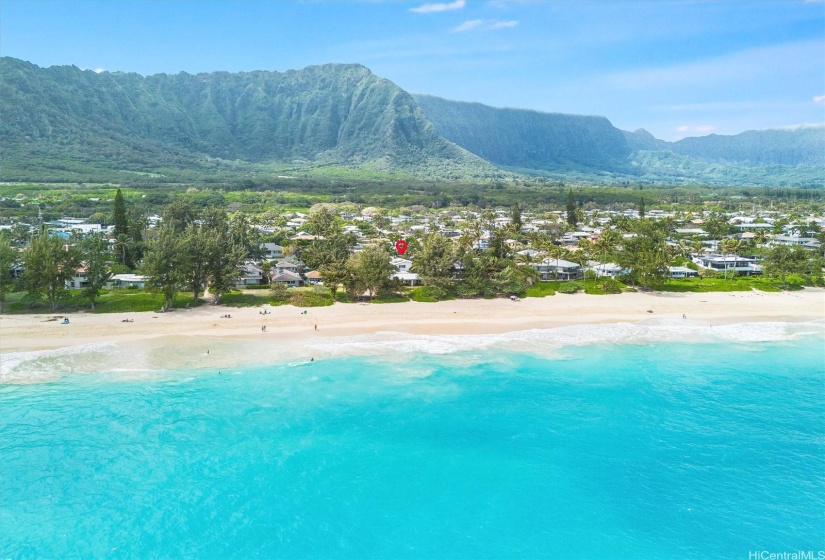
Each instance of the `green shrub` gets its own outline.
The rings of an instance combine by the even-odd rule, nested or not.
[[[304,292],[293,293],[290,298],[289,302],[296,307],[317,307],[333,305],[334,302],[332,298],[329,294],[319,294],[319,293],[303,291]]]
[[[342,303],[357,303],[358,300],[350,295],[345,291],[338,291],[335,297],[335,301]]]
[[[455,296],[445,289],[431,286],[420,286],[410,290],[408,294],[413,301],[422,302],[435,302],[455,299]]]
[[[601,293],[606,294],[617,294],[622,292],[624,288],[624,285],[618,281],[612,278],[607,278],[597,282],[596,285],[598,289]]]
[[[563,281],[565,282],[560,282],[556,290],[558,293],[567,294],[573,294],[579,291],[584,289],[584,285],[580,282],[576,281]]]
[[[437,297],[433,294],[433,290],[429,287],[417,287],[410,291],[409,295],[412,301],[421,302],[435,302],[439,301]]]
[[[527,297],[542,297],[555,295],[558,284],[557,282],[536,282],[531,287],[526,290],[525,295]]]

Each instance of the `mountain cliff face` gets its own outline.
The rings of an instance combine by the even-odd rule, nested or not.
[[[792,129],[779,129],[748,131],[732,136],[717,135],[713,134],[701,137],[691,137],[669,144],[668,148],[675,153],[699,159],[716,162],[731,162],[749,166],[784,165],[825,166],[825,126],[811,126]]]
[[[451,101],[427,95],[414,95],[416,102],[444,137],[473,153],[497,165],[524,170],[554,170],[629,171],[626,159],[632,153],[623,133],[603,117],[542,113],[528,110],[494,108],[480,104]]]
[[[498,108],[408,93],[360,65],[330,64],[283,72],[210,73],[142,76],[128,73],[83,71],[73,66],[43,68],[14,58],[0,58],[0,181],[120,181],[142,175],[167,181],[198,180],[230,180],[286,170],[424,178],[465,179],[501,177],[496,165],[517,172],[544,175],[566,180],[643,181],[691,184],[825,185],[825,127],[753,131],[731,136],[711,135],[666,143],[642,129],[631,132],[619,131],[606,118]]]
[[[387,80],[375,76],[364,66],[331,64],[284,72],[265,72],[156,75],[145,77],[136,74],[83,71],[75,67],[41,68],[17,59],[1,58],[0,63],[0,133],[4,145],[39,155],[50,153],[65,159],[107,160],[113,164],[136,163],[161,165],[190,158],[217,158],[250,162],[291,162],[304,160],[320,164],[369,164],[391,169],[407,169],[429,161],[442,166],[467,165],[492,171],[492,167],[439,136],[410,95]]]

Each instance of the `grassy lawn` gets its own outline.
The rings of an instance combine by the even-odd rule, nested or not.
[[[103,291],[95,305],[95,313],[105,313],[157,311],[163,306],[163,296],[159,294],[154,294],[139,290],[121,289],[119,290]],[[24,293],[19,292],[7,295],[7,300],[4,306],[4,313],[35,313],[50,311],[48,303],[43,300],[32,306],[26,304]],[[91,311],[88,301],[79,292],[69,291],[56,312]],[[194,301],[191,293],[179,293],[173,299],[173,308],[196,307],[203,304],[203,300]]]
[[[559,282],[536,282],[531,287],[526,290],[525,297],[542,297],[555,295]]]
[[[781,282],[777,279],[762,277],[742,277],[725,278],[689,278],[668,280],[659,290],[666,292],[694,292],[698,293],[717,292],[727,292],[750,291],[754,289],[766,292],[781,292]],[[790,285],[788,288],[793,289]]]
[[[430,287],[424,286],[421,286],[410,289],[407,293],[412,301],[421,302],[428,302],[426,303],[451,300],[456,299],[455,296],[447,294],[446,297],[442,297],[440,298],[435,295],[434,290]]]

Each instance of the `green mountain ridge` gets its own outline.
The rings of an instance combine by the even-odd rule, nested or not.
[[[141,76],[133,73],[88,71],[72,66],[42,67],[5,56],[0,59],[0,181],[122,181],[141,176],[169,182],[194,180],[215,182],[298,173],[307,176],[485,180],[517,173],[580,182],[659,182],[675,184],[825,186],[825,127],[752,131],[730,136],[713,135],[666,142],[641,129],[631,132],[619,130],[605,117],[572,115],[495,107],[411,94],[359,64],[329,64],[282,72],[256,71]]]
[[[413,95],[415,99],[441,134],[474,154],[510,170],[559,178],[570,177],[620,181],[627,180],[657,181],[680,184],[703,183],[713,184],[802,185],[825,185],[825,127],[808,127],[795,130],[769,130],[749,131],[733,136],[712,135],[686,138],[677,142],[667,142],[642,129],[631,132],[618,130],[606,117],[544,113],[523,109],[495,108],[479,104],[448,100],[426,95]]]
[[[150,172],[155,168],[192,165],[208,167],[216,160],[226,162],[361,166],[389,172],[413,172],[434,168],[447,176],[460,176],[468,170],[478,173],[496,173],[495,168],[439,136],[410,95],[388,80],[375,76],[364,66],[331,64],[284,72],[263,72],[156,75],[145,77],[132,73],[84,71],[72,66],[42,68],[9,57],[0,59],[0,149],[13,157],[3,157],[3,174],[20,168],[21,160],[87,161],[92,167],[124,168]]]

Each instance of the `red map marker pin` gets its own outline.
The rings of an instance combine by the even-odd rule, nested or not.
[[[403,256],[407,249],[408,245],[408,244],[405,240],[401,239],[395,243],[395,246],[399,254]]]

